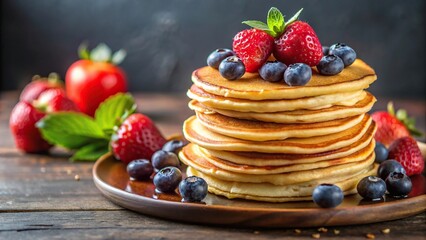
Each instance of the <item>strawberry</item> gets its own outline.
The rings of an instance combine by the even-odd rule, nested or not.
[[[403,137],[398,139],[391,144],[389,148],[389,159],[394,159],[401,163],[401,164],[405,169],[408,176],[414,175],[422,173],[425,164],[420,150],[417,144],[416,140],[409,136],[407,137]]]
[[[49,113],[53,112],[64,111],[79,111],[79,110],[77,106],[73,101],[66,97],[65,92],[63,89],[56,88],[54,89],[50,89],[43,92],[37,100],[32,103],[39,109]]]
[[[308,23],[300,21],[296,21],[288,26],[285,30],[283,35],[281,35],[277,40],[276,38],[273,53],[276,59],[287,64],[300,63],[304,63],[310,66],[317,66],[323,56],[322,46],[316,34],[312,28]]]
[[[408,118],[406,111],[402,109],[398,110],[396,115],[394,109],[392,102],[388,102],[388,112],[382,111],[374,112],[371,116],[377,125],[377,130],[374,137],[376,141],[380,142],[388,147],[392,142],[399,138],[408,136],[412,135],[417,136],[421,136],[421,134],[415,127],[415,120],[412,118]]]
[[[21,93],[20,98],[21,101],[26,101],[30,103],[34,100],[35,100],[39,97],[41,93],[49,89],[63,89],[63,85],[61,81],[59,79],[58,75],[54,73],[51,73],[48,78],[41,78],[38,76],[34,76],[32,82],[26,85],[26,86]]]
[[[118,129],[111,139],[111,145],[114,156],[118,159],[127,164],[131,161],[137,159],[150,159],[154,152],[160,149],[166,143],[166,139],[164,138],[151,119],[144,115],[136,113],[129,116]]]
[[[45,116],[45,113],[38,110],[28,102],[20,101],[14,108],[11,113],[10,118],[9,125],[16,144],[17,148],[29,153],[36,153],[48,151],[51,146],[41,136],[39,129],[36,128],[35,123]]]
[[[323,56],[322,46],[316,34],[312,28],[307,22],[297,21],[300,14],[303,9],[301,9],[291,18],[286,23],[282,14],[277,8],[273,7],[269,11],[267,17],[267,24],[259,21],[244,21],[244,23],[252,27],[263,31],[275,38],[273,46],[273,54],[276,59],[288,65],[295,63],[304,63],[310,66],[316,66],[320,61]]]
[[[242,31],[235,35],[233,39],[233,50],[242,61],[244,64],[247,72],[257,72],[260,67],[264,64],[272,53],[274,40],[272,36],[268,35],[266,32],[256,29],[248,29]]]

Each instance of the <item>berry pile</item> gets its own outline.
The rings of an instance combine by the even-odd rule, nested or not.
[[[178,188],[183,202],[201,202],[206,196],[208,187],[206,182],[204,179],[194,176],[183,179],[181,170],[179,169],[180,163],[176,154],[186,144],[184,141],[176,140],[171,140],[164,144],[161,150],[156,151],[152,156],[151,160],[143,159],[137,159],[130,162],[127,166],[127,172],[132,180],[140,180],[138,181],[149,180],[153,175],[153,181],[157,192],[166,193],[174,193],[177,187]]]

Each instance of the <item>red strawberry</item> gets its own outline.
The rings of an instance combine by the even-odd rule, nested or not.
[[[300,63],[304,63],[310,66],[316,66],[319,62],[323,56],[322,46],[316,34],[312,28],[307,22],[297,21],[287,26],[283,34],[277,39],[275,41],[274,49],[273,53],[276,59],[287,64]]]
[[[37,108],[49,113],[51,112],[64,111],[79,111],[78,107],[77,106],[73,101],[66,97],[64,89],[60,89],[56,88],[57,89],[51,89],[44,91],[36,101],[34,101],[34,104]]]
[[[42,112],[38,111],[35,107],[24,101],[20,101],[14,108],[11,113],[9,125],[16,144],[17,148],[22,150],[26,152],[32,153],[45,152],[52,146],[42,139],[40,132],[36,127],[34,124],[46,115]]]
[[[260,67],[266,62],[268,58],[272,53],[274,40],[272,36],[261,30],[255,29],[248,29],[240,32],[233,38],[233,50],[242,61],[244,64],[247,72],[257,72]]]
[[[416,140],[411,137],[403,137],[398,139],[391,144],[389,148],[389,159],[394,159],[401,163],[401,164],[405,169],[408,176],[422,173],[425,164],[420,150],[417,144]]]
[[[132,114],[124,121],[117,131],[112,137],[111,146],[115,157],[123,162],[127,164],[131,161],[137,159],[146,159],[150,160],[153,153],[161,148],[166,143],[166,139],[162,135],[150,118],[142,114]]]
[[[48,78],[41,78],[37,76],[34,77],[32,82],[26,85],[26,86],[23,90],[20,96],[20,100],[23,101],[31,102],[39,97],[41,93],[49,89],[63,89],[63,85],[59,78],[56,74],[52,73],[53,74],[50,74]]]
[[[388,112],[382,111],[374,112],[371,116],[377,125],[377,130],[374,137],[376,141],[380,142],[386,146],[388,146],[394,141],[399,138],[409,136],[412,134],[416,136],[422,135],[419,131],[415,129],[415,123],[414,119],[407,117],[406,111],[401,109],[397,111],[396,116],[394,112],[393,104],[390,102],[388,105]]]

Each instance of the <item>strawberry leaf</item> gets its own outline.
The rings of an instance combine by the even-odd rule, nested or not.
[[[92,50],[90,54],[90,58],[92,61],[99,62],[109,62],[111,59],[111,54],[112,54],[111,50],[106,44],[102,43],[99,44],[99,45]]]
[[[57,112],[45,116],[35,124],[39,128],[43,138],[52,144],[58,145],[70,149],[77,149],[95,141],[104,140],[109,140],[108,136],[106,136],[102,130],[93,119],[81,113],[69,112]]]
[[[273,30],[275,37],[280,36],[284,30],[284,27],[285,23],[284,18],[282,14],[277,8],[273,7],[268,11],[267,20],[267,25],[272,32]]]
[[[109,142],[105,140],[103,141],[97,141],[84,146],[74,153],[70,160],[73,161],[94,161],[98,159],[101,156],[108,152],[109,150],[108,145],[109,147]]]
[[[301,8],[295,15],[286,22],[284,28],[296,21],[303,10],[303,8]]]
[[[121,49],[119,50],[112,55],[111,62],[115,65],[119,65],[125,58],[127,54],[127,52],[123,49]]]
[[[136,108],[135,100],[133,98],[129,93],[119,93],[108,98],[103,102],[99,106],[95,113],[95,121],[100,128],[109,136],[111,135],[111,131],[115,125],[120,125],[122,121],[123,121],[131,114],[135,112]]]
[[[90,58],[90,54],[87,48],[88,46],[86,42],[82,42],[78,48],[78,54],[80,58],[80,59],[84,59],[89,60]]]

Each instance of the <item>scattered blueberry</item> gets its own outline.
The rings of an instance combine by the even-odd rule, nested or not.
[[[284,76],[284,73],[287,67],[285,64],[278,61],[267,61],[259,70],[259,74],[261,77],[263,79],[270,82],[275,82],[282,81]]]
[[[174,152],[172,153],[178,154],[178,153],[186,144],[186,142],[178,140],[170,140],[163,145],[162,150],[169,152]]]
[[[386,179],[386,184],[389,195],[396,197],[406,196],[407,195],[411,192],[412,188],[412,184],[411,180],[406,174],[398,172],[393,172],[389,174],[389,175]]]
[[[364,178],[358,183],[357,188],[358,193],[364,198],[367,199],[373,200],[382,198],[386,191],[386,185],[385,181],[378,177],[373,176],[369,176]]]
[[[335,55],[342,59],[345,66],[346,67],[350,65],[355,61],[357,56],[355,51],[350,47],[343,43],[339,43],[331,45],[330,47],[328,55]]]
[[[340,58],[335,55],[324,55],[317,66],[318,71],[323,75],[335,75],[339,73],[343,70],[344,66],[343,62]]]
[[[244,75],[245,71],[245,67],[244,64],[238,57],[234,56],[231,56],[226,58],[220,63],[219,67],[219,71],[222,77],[223,77],[229,80],[235,80],[240,78]]]
[[[378,175],[381,179],[385,180],[391,172],[399,172],[405,174],[406,172],[402,165],[397,161],[392,159],[391,160],[387,160],[382,162],[379,167],[378,170]]]
[[[194,176],[188,177],[179,183],[179,191],[183,199],[183,201],[188,202],[199,202],[203,200],[207,195],[208,186],[205,180],[199,177]]]
[[[285,71],[284,75],[284,79],[287,84],[291,86],[302,86],[307,84],[310,80],[312,76],[312,71],[311,67],[306,64],[302,63],[296,63],[288,66],[288,67]]]
[[[151,159],[152,165],[155,169],[159,170],[163,168],[171,166],[176,167],[177,167],[180,165],[178,157],[173,152],[169,152],[162,150],[158,150],[153,154]]]
[[[136,180],[144,180],[149,179],[154,170],[152,165],[150,161],[145,159],[137,159],[139,160],[134,160],[130,162],[127,166],[127,171],[130,177]]]
[[[313,199],[314,202],[319,206],[323,208],[332,208],[337,206],[342,203],[344,196],[342,191],[338,186],[331,184],[319,184],[314,190],[312,195]]]
[[[161,169],[154,177],[153,182],[157,190],[164,193],[173,192],[179,184],[182,179],[182,174],[180,170],[178,168],[174,167],[168,167]]]
[[[380,163],[388,159],[389,152],[387,148],[381,143],[380,142],[376,142],[375,149],[374,148],[375,156],[375,162]]]
[[[235,54],[232,50],[224,48],[221,48],[217,49],[210,54],[207,59],[207,65],[209,66],[217,69],[222,61],[226,58],[232,56],[236,55]]]
[[[329,54],[329,48],[331,47],[327,46],[322,46],[323,55],[325,56]]]

